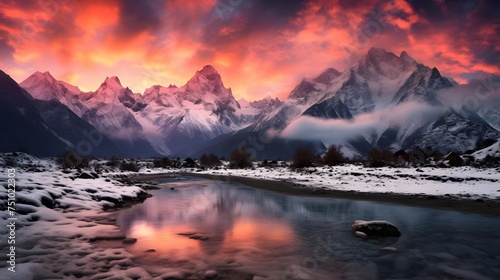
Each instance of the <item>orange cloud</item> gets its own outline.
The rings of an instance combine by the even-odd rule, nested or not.
[[[131,3],[123,0],[99,1],[78,1],[71,5],[60,5],[55,13],[46,13],[44,24],[37,26],[32,35],[23,38],[23,25],[32,23],[34,14],[45,12],[35,0],[0,3],[0,49],[5,60],[5,69],[10,69],[15,79],[20,81],[33,71],[50,71],[55,76],[73,83],[87,90],[95,90],[106,76],[118,75],[123,83],[138,93],[155,84],[172,84],[183,85],[195,72],[206,64],[211,64],[220,72],[227,87],[231,87],[235,96],[255,100],[269,95],[285,98],[293,87],[305,76],[315,76],[328,67],[345,70],[373,45],[398,53],[404,50],[424,64],[438,67],[442,74],[451,76],[461,82],[465,81],[464,74],[475,72],[498,73],[498,32],[500,25],[497,21],[483,19],[481,13],[486,13],[488,9],[480,5],[466,15],[447,6],[446,2],[426,4],[397,0],[393,1],[363,0],[352,2],[333,0],[293,1],[281,6],[272,1],[235,1],[227,17],[220,17],[217,12],[221,4],[216,0],[188,1],[148,1]],[[450,16],[431,16],[439,12]],[[431,8],[433,13],[421,11]]]
[[[87,5],[80,8],[79,12],[75,18],[74,22],[76,26],[82,30],[86,34],[93,34],[103,29],[107,29],[117,24],[118,18],[118,13],[119,11],[116,2],[112,1],[107,1],[105,2],[98,2],[93,5]]]

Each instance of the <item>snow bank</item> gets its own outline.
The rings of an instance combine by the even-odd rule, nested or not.
[[[500,140],[495,143],[481,150],[474,152],[472,155],[476,161],[485,159],[487,155],[494,157],[500,157]]]
[[[411,195],[418,194],[443,196],[450,195],[473,199],[482,198],[500,198],[500,172],[494,168],[480,169],[468,166],[449,168],[436,168],[432,167],[416,168],[394,168],[390,167],[376,168],[368,168],[358,165],[345,165],[332,167],[326,166],[293,171],[286,167],[257,167],[253,169],[224,169],[199,171],[199,173],[220,176],[239,176],[251,178],[291,182],[307,188],[330,190],[381,193],[394,193]]]
[[[2,279],[38,279],[95,278],[99,273],[99,279],[106,279],[118,276],[134,278],[153,279],[148,273],[134,266],[130,254],[123,249],[107,249],[88,242],[91,238],[100,235],[117,236],[121,234],[114,224],[114,218],[108,213],[103,211],[103,207],[110,207],[127,200],[133,200],[146,193],[139,187],[123,184],[113,179],[113,173],[101,178],[91,179],[78,179],[75,172],[59,171],[54,159],[40,159],[24,154],[4,154],[0,156],[3,163],[14,160],[18,164],[15,168],[16,198],[15,212],[12,216],[7,209],[8,187],[7,183],[9,173],[6,167],[0,167],[0,218],[5,222],[10,218],[16,218],[16,274],[8,271],[7,262],[0,263],[0,274]],[[7,243],[7,238],[1,238],[0,243],[0,251],[5,252],[12,244]],[[0,236],[8,236],[9,228],[0,226]]]

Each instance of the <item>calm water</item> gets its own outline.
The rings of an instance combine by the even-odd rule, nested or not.
[[[203,270],[228,268],[259,275],[254,279],[500,279],[500,219],[450,211],[404,206],[375,202],[289,196],[246,187],[236,183],[188,178],[179,180],[165,179],[163,189],[152,192],[154,196],[141,204],[121,211],[118,218],[121,229],[129,236],[138,238],[138,242],[128,248],[133,254],[139,256],[151,267],[171,268],[172,273],[195,273]],[[351,231],[351,223],[357,219],[385,219],[397,225],[403,235],[398,239],[365,241],[355,238]],[[204,241],[192,239],[178,233],[193,234],[210,238]],[[398,252],[380,250],[387,246],[398,248]],[[144,253],[151,248],[156,252]]]

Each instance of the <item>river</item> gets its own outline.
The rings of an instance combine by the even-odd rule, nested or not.
[[[173,276],[199,275],[208,270],[222,271],[227,269],[253,275],[255,279],[500,279],[500,219],[467,213],[378,202],[312,197],[291,196],[248,187],[236,183],[186,177],[174,179],[168,178],[160,180],[162,188],[151,192],[154,196],[143,203],[120,211],[117,218],[120,228],[127,236],[137,238],[138,242],[126,248],[149,270],[169,268]],[[363,240],[356,238],[351,231],[351,224],[357,219],[370,220],[386,220],[398,226],[403,235],[398,238]]]

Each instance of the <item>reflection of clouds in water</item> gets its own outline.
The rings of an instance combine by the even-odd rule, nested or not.
[[[426,254],[431,255],[442,249],[451,254],[456,254],[462,263],[485,266],[492,261],[483,259],[477,252],[482,251],[489,255],[500,255],[500,248],[493,246],[496,236],[491,235],[492,230],[500,230],[499,221],[471,214],[467,215],[455,212],[382,203],[313,197],[290,196],[244,187],[238,184],[195,180],[182,182],[182,186],[192,186],[172,191],[168,188],[153,191],[154,196],[143,203],[120,211],[117,220],[128,236],[138,238],[138,242],[128,248],[136,255],[145,255],[144,250],[153,249],[157,250],[154,256],[145,254],[149,265],[166,263],[185,271],[190,271],[220,266],[242,267],[273,279],[277,278],[291,265],[302,265],[302,261],[314,255],[314,249],[322,244],[317,240],[322,240],[334,249],[333,255],[319,264],[320,268],[309,275],[315,279],[326,279],[335,270],[337,274],[347,262],[376,263],[385,278],[392,278],[393,262],[378,262],[377,258],[386,256],[380,249],[388,244],[381,242],[362,242],[352,236],[351,225],[354,220],[386,219],[398,226],[403,236],[392,245],[402,250],[397,254],[410,263],[420,262],[418,269],[424,269],[423,277],[432,272],[430,259],[417,259]],[[438,244],[446,241],[453,245],[454,241],[477,250],[469,250],[472,256],[461,255],[467,248],[456,246],[423,246],[427,244]],[[184,232],[194,232],[210,237],[209,241],[201,241],[178,235]],[[410,266],[400,274],[407,277],[415,275],[415,269]]]

